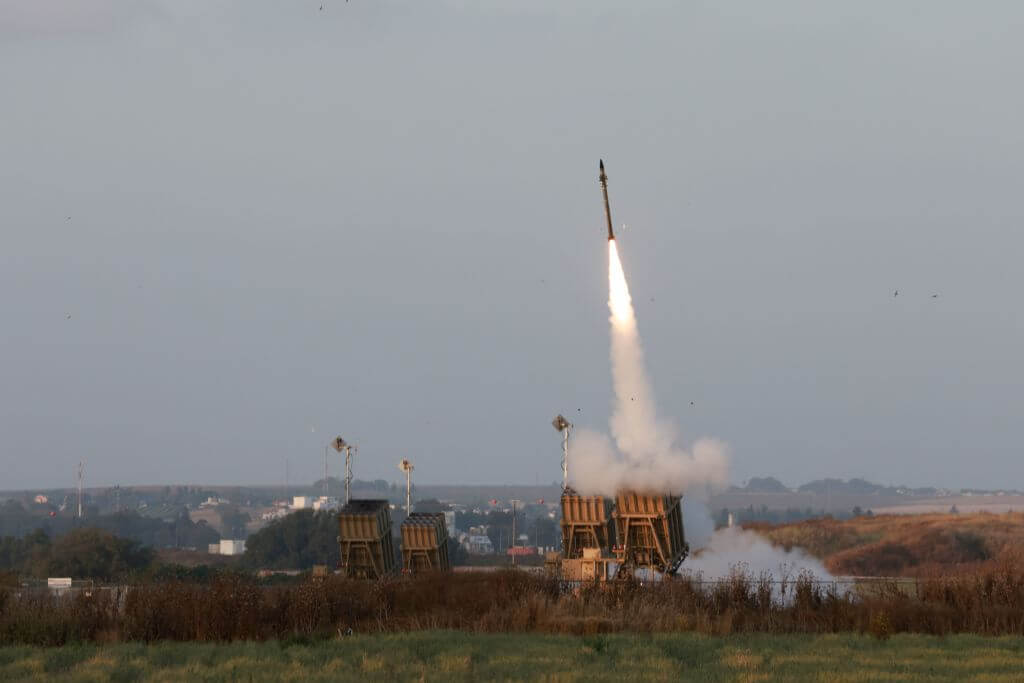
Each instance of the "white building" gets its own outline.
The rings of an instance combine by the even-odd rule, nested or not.
[[[293,496],[292,510],[298,510],[311,508],[313,503],[313,498],[306,496]]]
[[[226,555],[242,555],[245,551],[245,540],[235,540],[223,539],[220,541],[219,554]]]

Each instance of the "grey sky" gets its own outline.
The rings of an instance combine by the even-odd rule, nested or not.
[[[277,483],[289,457],[294,482],[317,477],[323,443],[337,432],[360,445],[357,477],[398,479],[397,460],[410,457],[420,482],[546,482],[559,478],[559,441],[548,422],[559,410],[579,424],[606,430],[610,403],[605,245],[596,164],[606,159],[619,241],[660,406],[688,438],[715,435],[731,444],[733,481],[770,473],[792,484],[821,476],[861,476],[888,483],[1024,487],[1022,283],[1024,6],[1016,2],[515,2],[336,0],[289,2],[0,0],[0,488],[67,485],[81,456],[91,484],[188,482]]]

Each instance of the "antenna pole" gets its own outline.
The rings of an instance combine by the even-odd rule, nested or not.
[[[516,565],[516,556],[514,548],[515,548],[517,539],[516,530],[516,501],[512,500],[512,535],[511,544],[513,549],[512,560],[513,567]]]
[[[408,517],[411,513],[411,476],[412,466],[410,465],[406,470],[406,477],[407,481],[406,492],[406,516]]]
[[[323,463],[323,478],[324,483],[323,485],[324,491],[323,495],[325,499],[328,495],[328,453],[329,445],[325,444],[324,450]]]

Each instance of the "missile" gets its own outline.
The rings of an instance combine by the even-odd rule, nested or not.
[[[614,241],[614,237],[611,218],[607,187],[607,176],[604,167],[603,160],[599,160],[599,166],[600,170],[599,179],[602,188],[607,225],[608,237],[608,241]]]

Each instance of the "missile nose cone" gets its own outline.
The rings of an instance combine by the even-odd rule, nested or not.
[[[603,159],[600,159],[599,162],[599,167],[602,172],[604,171]]]

